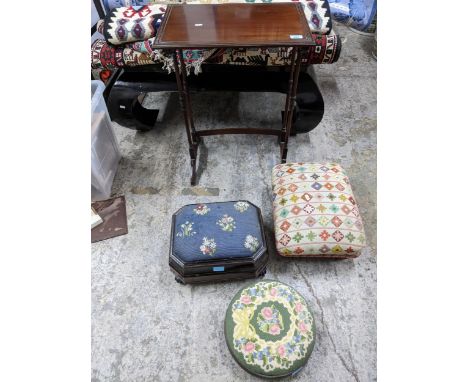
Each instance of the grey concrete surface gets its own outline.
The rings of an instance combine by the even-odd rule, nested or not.
[[[279,161],[279,149],[273,137],[241,136],[207,137],[201,150],[201,171],[199,186],[209,188],[207,195],[199,196],[189,190],[190,168],[184,126],[175,94],[149,94],[144,106],[163,109],[157,128],[149,133],[139,133],[114,124],[123,156],[113,187],[113,195],[126,195],[129,234],[92,245],[92,382],[125,381],[224,381],[250,381],[259,380],[241,369],[230,356],[223,335],[224,314],[231,298],[245,282],[218,283],[199,286],[183,286],[176,283],[168,267],[168,257],[171,214],[186,203],[247,199],[262,208],[270,244],[273,249],[270,170]],[[321,124],[312,132],[291,138],[288,161],[338,161],[347,170],[363,216],[369,247],[355,260],[332,261],[289,260],[272,255],[266,278],[276,279],[295,287],[308,301],[315,314],[317,329],[316,347],[305,369],[296,377],[295,381],[376,381],[376,63],[371,56],[372,39],[337,26],[336,30],[343,38],[343,54],[337,64],[316,66],[316,73],[327,107]],[[280,126],[280,113],[285,97],[277,94],[197,94],[193,98],[196,125],[200,127]]]

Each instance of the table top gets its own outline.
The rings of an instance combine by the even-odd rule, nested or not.
[[[312,39],[310,30],[300,3],[263,3],[259,4],[229,3],[227,4],[191,4],[169,5],[166,12],[153,47],[158,48],[201,48],[265,46],[269,47],[280,46],[305,46],[310,45]]]

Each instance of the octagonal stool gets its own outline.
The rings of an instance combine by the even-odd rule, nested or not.
[[[283,256],[290,256],[345,259],[357,257],[366,244],[365,234],[357,203],[351,188],[350,181],[342,167],[335,163],[287,163],[277,165],[273,168],[272,175],[273,193],[274,197],[273,208],[276,248],[278,253]]]
[[[251,278],[263,276],[266,272],[266,265],[268,258],[268,253],[261,212],[258,207],[247,201],[232,201],[201,204],[193,204],[184,206],[175,213],[172,218],[171,241],[169,263],[171,270],[175,273],[177,281],[183,284]]]
[[[272,378],[278,378],[297,374],[304,367],[312,352],[315,341],[315,324],[313,315],[304,298],[292,287],[274,280],[264,280],[242,287],[233,298],[227,310],[225,320],[225,336],[228,348],[238,364],[248,372],[259,377]]]

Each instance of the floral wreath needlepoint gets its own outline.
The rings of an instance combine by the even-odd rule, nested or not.
[[[248,372],[257,376],[271,378],[277,378],[292,375],[298,372],[304,367],[312,352],[315,341],[315,321],[306,301],[294,288],[275,280],[264,280],[243,287],[233,298],[226,312],[225,325],[225,336],[228,348],[238,364]]]

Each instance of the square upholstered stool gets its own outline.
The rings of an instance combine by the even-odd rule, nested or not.
[[[359,256],[362,249],[366,245],[364,229],[357,204],[348,178],[341,166],[335,163],[288,163],[276,165],[273,169],[272,176],[274,200],[273,205],[276,247],[279,254],[285,256],[305,256],[321,258],[351,258]]]
[[[265,274],[268,254],[261,212],[259,208],[247,201],[234,201],[186,205],[177,211],[172,217],[171,244],[169,262],[171,269],[176,275],[176,280],[181,283],[196,283],[257,277]]]

